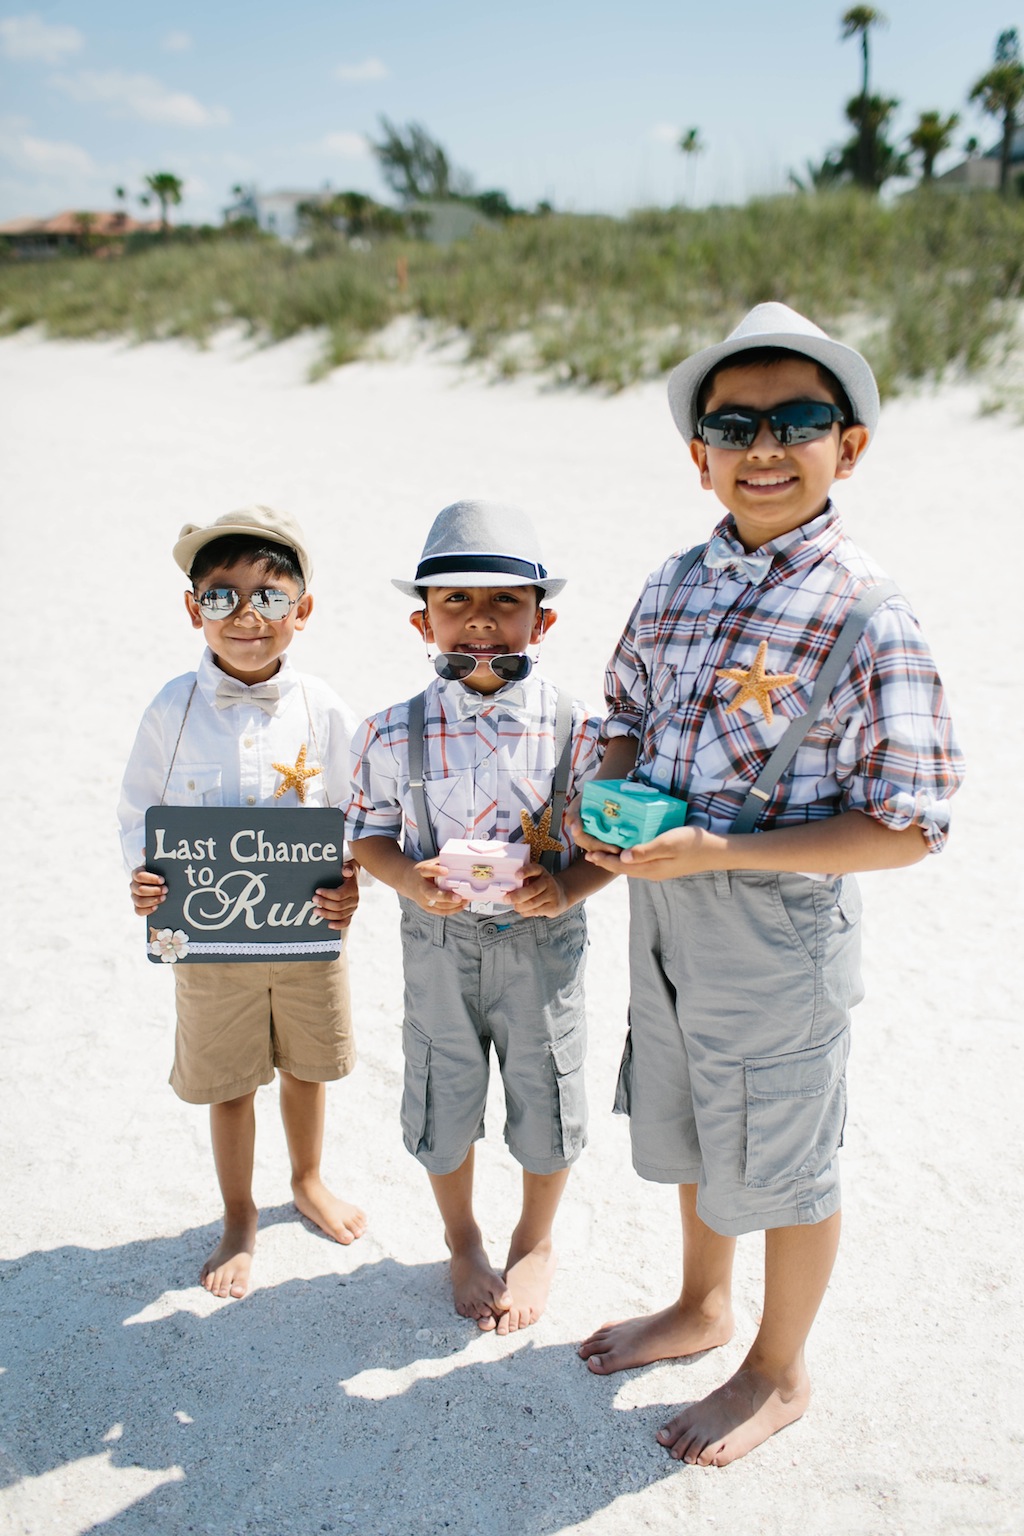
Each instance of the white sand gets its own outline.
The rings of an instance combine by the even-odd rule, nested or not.
[[[112,810],[139,712],[161,683],[197,658],[169,551],[180,523],[258,500],[291,508],[307,527],[316,556],[317,613],[292,653],[303,668],[326,675],[362,714],[424,683],[423,651],[387,578],[410,569],[435,510],[460,495],[501,495],[543,519],[550,568],[570,576],[545,668],[597,707],[603,665],[646,572],[670,550],[704,535],[714,519],[657,386],[608,400],[518,383],[491,387],[435,359],[354,365],[312,388],[303,382],[311,343],[256,353],[229,337],[203,356],[181,345],[45,344],[24,336],[2,342],[7,679],[4,981],[0,1334],[0,1528],[11,1533],[455,1533],[654,1532],[1003,1534],[1024,1529],[1021,1439],[1021,1005],[1015,1003],[1022,728],[1018,556],[1024,431],[978,413],[968,389],[888,405],[876,445],[840,497],[850,531],[903,582],[939,657],[970,766],[947,853],[909,871],[865,879],[868,999],[856,1014],[844,1169],[846,1222],[840,1259],[809,1349],[816,1396],[806,1419],[726,1471],[679,1467],[653,1441],[667,1408],[702,1396],[739,1362],[757,1324],[761,1238],[740,1243],[735,1342],[700,1359],[596,1380],[573,1354],[576,1342],[602,1321],[664,1304],[679,1281],[675,1191],[642,1184],[629,1169],[627,1124],[610,1113],[626,1000],[623,888],[591,901],[591,1143],[572,1178],[559,1223],[561,1265],[549,1311],[537,1326],[505,1341],[482,1335],[450,1309],[441,1233],[424,1176],[399,1140],[400,984],[395,897],[381,886],[368,893],[350,942],[362,1062],[329,1096],[327,1177],[369,1211],[369,1234],[348,1250],[328,1243],[292,1210],[273,1088],[260,1095],[256,1191],[263,1219],[252,1294],[240,1304],[213,1301],[194,1281],[218,1225],[205,1113],[179,1103],[166,1084],[173,1026],[170,976],[146,962],[118,858]],[[519,1192],[496,1101],[479,1159],[479,1201],[487,1238],[501,1257]]]

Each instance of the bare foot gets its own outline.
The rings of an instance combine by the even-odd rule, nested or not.
[[[226,1220],[221,1240],[205,1262],[200,1275],[200,1282],[211,1294],[221,1298],[241,1298],[247,1293],[257,1230],[257,1217],[254,1209],[250,1217],[230,1222]]]
[[[728,1382],[699,1402],[684,1410],[657,1432],[657,1438],[673,1458],[692,1464],[724,1466],[743,1456],[777,1432],[802,1416],[810,1400],[810,1382],[805,1372],[788,1373],[785,1382],[778,1382],[745,1363]]]
[[[614,1323],[603,1325],[579,1346],[578,1355],[587,1361],[588,1369],[597,1374],[607,1374],[664,1360],[689,1356],[727,1343],[732,1336],[733,1318],[730,1308],[725,1308],[715,1316],[709,1316],[697,1308],[684,1308],[679,1301],[656,1313]]]
[[[300,1182],[293,1181],[293,1199],[298,1210],[328,1236],[343,1245],[348,1245],[363,1235],[367,1224],[366,1216],[361,1209],[337,1197],[317,1177]]]
[[[480,1331],[493,1331],[513,1301],[504,1278],[492,1266],[481,1244],[476,1243],[457,1251],[448,1244],[451,1254],[450,1272],[456,1311],[462,1316],[475,1320]]]
[[[557,1262],[550,1240],[517,1257],[510,1249],[505,1277],[512,1300],[510,1306],[497,1320],[497,1333],[503,1335],[517,1331],[538,1321],[545,1309]]]

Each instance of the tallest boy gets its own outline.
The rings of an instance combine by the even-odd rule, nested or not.
[[[811,1394],[803,1349],[833,1268],[841,1221],[837,1152],[842,1140],[850,1009],[860,998],[858,896],[852,872],[910,865],[943,845],[961,764],[931,656],[903,596],[878,592],[881,573],[845,535],[829,489],[853,473],[878,419],[878,393],[866,361],[782,304],[756,307],[726,340],[689,358],[670,376],[669,403],[702,479],[728,513],[690,564],[675,556],[649,579],[609,666],[607,750],[597,778],[635,776],[690,803],[688,824],[621,855],[579,835],[592,860],[631,878],[630,1023],[617,1106],[630,1112],[634,1167],[644,1178],[678,1184],[684,1240],[683,1284],[679,1299],[658,1314],[602,1327],[579,1350],[598,1374],[704,1351],[732,1337],[731,1275],[736,1235],[765,1230],[765,1301],[758,1334],[739,1369],[724,1385],[665,1424],[657,1438],[679,1460],[724,1466],[803,1414]],[[776,779],[766,765],[784,736],[799,743]],[[851,653],[841,643],[848,622],[862,625]]]

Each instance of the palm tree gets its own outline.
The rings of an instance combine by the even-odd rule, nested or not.
[[[951,145],[953,133],[959,122],[959,117],[955,112],[944,119],[937,110],[920,111],[917,125],[909,133],[907,142],[911,150],[921,156],[922,182],[929,182],[933,179],[935,159]]]
[[[706,146],[700,137],[700,130],[696,127],[691,127],[679,138],[678,147],[686,159],[690,170],[688,177],[690,197],[689,201],[693,204],[695,189],[697,156],[705,151]]]
[[[370,143],[385,182],[405,203],[426,200],[445,200],[466,195],[472,190],[472,178],[465,172],[454,167],[445,149],[422,125],[412,122],[401,129],[382,115],[380,121],[383,137],[380,143]]]
[[[984,112],[1002,120],[1003,127],[1000,162],[1000,192],[1005,196],[1009,194],[1012,144],[1017,126],[1017,110],[1024,98],[1024,66],[1022,62],[1019,38],[1015,28],[1001,34],[996,45],[994,65],[972,86],[969,96],[970,102],[979,101]]]
[[[145,176],[144,181],[146,186],[159,202],[161,211],[161,230],[165,235],[169,228],[167,212],[169,206],[179,206],[182,200],[183,184],[181,179],[169,172],[158,172]]]
[[[866,97],[862,95],[851,98],[846,107],[846,116],[858,132],[844,145],[835,162],[840,173],[851,176],[856,183],[873,192],[879,191],[886,180],[907,175],[907,155],[898,150],[887,138],[887,130],[893,113],[900,103],[897,99],[872,94]]]
[[[859,35],[862,55],[862,80],[860,96],[865,105],[869,102],[870,79],[869,35],[872,27],[886,24],[887,19],[883,13],[873,6],[859,5],[848,9],[842,16],[843,29],[841,41]],[[865,110],[860,117],[860,134],[858,158],[855,178],[860,185],[871,188],[874,184],[871,167],[874,157],[870,140],[870,110]]]

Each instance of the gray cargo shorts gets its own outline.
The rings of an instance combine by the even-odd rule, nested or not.
[[[614,1108],[630,1115],[634,1169],[647,1180],[697,1185],[697,1211],[705,1224],[722,1235],[823,1221],[841,1206],[838,1160],[846,1112],[845,1066],[849,1047],[849,1010],[864,996],[860,976],[859,894],[853,877],[815,881],[796,874],[702,873],[658,884],[630,881],[630,1022]]]
[[[473,1141],[483,1136],[492,1043],[500,1066],[506,1105],[505,1140],[513,1157],[529,1172],[548,1175],[574,1163],[586,1143],[586,1104],[583,1066],[586,1038],[583,984],[587,941],[585,916],[581,905],[555,919],[523,918],[515,914],[434,916],[402,898],[401,930],[405,979],[404,1057],[405,1077],[401,1116],[405,1146],[432,1174],[447,1174],[461,1167]]]

